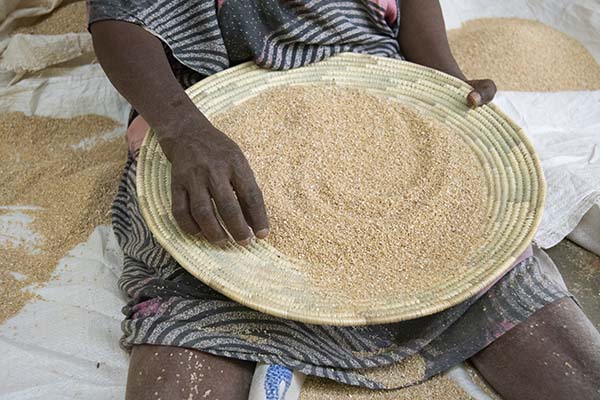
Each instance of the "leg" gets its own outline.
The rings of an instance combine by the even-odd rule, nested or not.
[[[219,357],[195,350],[166,346],[139,345],[134,347],[131,356],[126,392],[126,400],[191,400],[195,399],[218,400],[247,400],[254,369],[254,363]]]
[[[512,329],[472,358],[472,362],[492,387],[506,400],[562,400],[567,399],[587,400],[600,399],[600,334],[573,300],[569,298],[563,298],[545,307],[534,314],[526,321]]]

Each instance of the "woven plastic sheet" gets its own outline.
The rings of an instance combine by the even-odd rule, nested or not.
[[[88,64],[95,59],[91,37],[88,32],[76,33],[69,33],[54,35],[12,33],[15,27],[28,21],[35,17],[44,15],[54,10],[64,2],[60,0],[37,0],[23,1],[5,0],[0,6],[0,30],[0,70],[14,82],[29,74],[51,67],[64,66],[71,67]]]

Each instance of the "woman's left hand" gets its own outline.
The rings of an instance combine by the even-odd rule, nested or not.
[[[473,108],[484,105],[492,101],[496,93],[497,89],[495,84],[492,80],[488,79],[484,79],[480,80],[466,80],[466,82],[473,87],[473,90],[468,94],[467,99],[468,104]]]

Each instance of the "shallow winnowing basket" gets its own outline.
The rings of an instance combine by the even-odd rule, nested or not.
[[[477,266],[460,278],[450,278],[432,273],[433,288],[411,296],[395,293],[386,298],[352,303],[320,294],[303,271],[301,262],[287,257],[264,241],[257,241],[246,248],[233,243],[221,249],[184,233],[176,224],[170,210],[170,167],[152,131],[146,137],[139,156],[137,174],[137,192],[142,213],[156,239],[184,268],[206,284],[236,301],[254,309],[280,317],[311,323],[333,325],[362,325],[386,323],[416,318],[438,312],[457,304],[480,292],[501,277],[532,240],[541,218],[545,189],[541,168],[531,145],[520,128],[493,105],[472,109],[466,106],[466,97],[471,89],[464,82],[442,73],[407,62],[364,55],[342,54],[312,65],[288,71],[265,71],[250,63],[243,64],[207,78],[187,90],[188,95],[205,115],[210,118],[271,88],[289,85],[332,85],[364,89],[371,93],[396,99],[445,124],[462,137],[481,162],[490,195],[487,207],[491,215],[483,243],[469,258],[469,262]]]

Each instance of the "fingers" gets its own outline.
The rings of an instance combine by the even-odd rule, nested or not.
[[[474,90],[468,94],[467,99],[469,106],[473,108],[483,105],[483,102],[482,97],[480,93]]]
[[[240,204],[228,179],[224,178],[216,182],[211,183],[211,193],[215,201],[216,207],[220,216],[229,232],[236,241],[242,245],[246,245],[250,243],[252,234],[243,214]]]
[[[189,203],[189,197],[187,191],[182,186],[172,185],[172,212],[175,219],[180,228],[191,235],[199,235],[201,232],[200,228],[192,216]]]
[[[227,234],[217,219],[209,191],[206,186],[194,182],[189,193],[190,199],[190,211],[194,220],[201,230],[203,234],[210,243],[222,245],[226,243],[228,239]]]
[[[252,171],[247,161],[235,143],[226,142],[228,153],[226,157],[214,158],[214,154],[205,155],[200,164],[197,158],[180,163],[174,163],[172,175],[173,214],[177,222],[184,231],[193,234],[202,233],[207,240],[216,244],[225,244],[229,238],[229,234],[241,245],[249,244],[254,232],[258,238],[265,238],[269,232],[268,222],[262,194],[256,182]],[[190,164],[196,162],[195,168],[190,168]],[[201,153],[205,149],[201,148],[195,153]]]
[[[482,80],[473,80],[466,82],[472,86],[474,90],[470,92],[466,99],[471,107],[476,107],[481,106],[488,103],[492,101],[496,93],[497,89],[495,84],[492,80],[488,79],[484,79]]]
[[[247,221],[255,234],[257,238],[263,239],[269,234],[269,227],[268,220],[262,192],[259,187],[249,166],[247,172],[241,175],[235,175],[233,185],[243,213]]]

